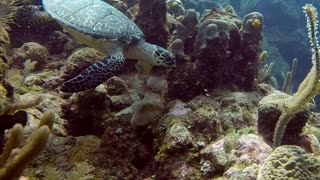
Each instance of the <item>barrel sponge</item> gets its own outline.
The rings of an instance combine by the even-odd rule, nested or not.
[[[262,14],[258,12],[252,12],[252,13],[245,15],[243,19],[243,23],[242,27],[243,33],[260,33],[262,31],[263,23],[264,19]]]
[[[315,156],[314,154],[310,154],[306,153],[303,149],[297,146],[285,145],[286,146],[281,146],[274,150],[270,156],[266,160],[263,165],[259,168],[258,180],[277,179],[319,179],[320,175],[320,158]]]

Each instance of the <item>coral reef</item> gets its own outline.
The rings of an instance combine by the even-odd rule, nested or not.
[[[25,61],[29,59],[32,61],[37,62],[36,65],[35,69],[38,70],[42,69],[45,65],[47,63],[48,57],[48,52],[47,48],[37,43],[33,42],[27,42],[29,43],[24,43],[20,48],[14,49],[14,51],[12,57],[12,61],[14,61],[9,63],[11,63],[18,66],[22,66],[22,65]]]
[[[138,24],[146,36],[146,41],[168,48],[177,58],[176,68],[171,70],[155,66],[149,74],[136,73],[134,60],[127,60],[119,75],[110,78],[94,89],[77,93],[62,93],[60,87],[61,83],[73,77],[92,64],[104,58],[101,53],[80,43],[54,21],[45,18],[39,21],[44,12],[40,5],[40,1],[14,1],[3,0],[18,13],[12,24],[8,23],[0,28],[0,63],[0,139],[6,146],[0,159],[0,167],[11,166],[19,167],[18,176],[23,172],[23,178],[38,179],[270,179],[294,178],[319,179],[319,140],[320,114],[314,112],[314,104],[308,105],[318,91],[317,84],[319,51],[313,51],[313,60],[314,66],[296,94],[292,96],[275,90],[271,85],[273,72],[277,71],[277,76],[282,76],[280,71],[287,71],[290,67],[274,61],[283,60],[280,56],[280,49],[275,49],[270,39],[262,45],[265,29],[269,24],[268,17],[258,12],[248,12],[250,3],[239,12],[240,5],[244,6],[246,1],[206,0],[202,1],[188,0],[104,0],[117,8]],[[308,17],[313,50],[317,50],[316,37],[316,11],[312,5],[306,5],[304,9]],[[276,135],[275,130],[285,128],[281,144],[293,144],[297,146],[281,146],[276,149],[271,149]],[[22,124],[26,138],[26,145],[16,152],[15,146],[20,148],[10,134],[16,134],[21,141],[22,126],[15,123]],[[289,110],[294,115],[286,127],[281,124],[277,126],[278,119]],[[27,151],[34,155],[25,157],[28,147],[41,136],[39,149]],[[298,72],[295,62],[290,74]],[[21,158],[27,158],[26,164],[19,165]],[[292,102],[300,107],[292,107],[288,102]],[[288,83],[287,89],[292,89],[292,82]],[[55,114],[45,112],[54,108]],[[6,170],[0,168],[0,174]],[[235,9],[228,3],[235,4]]]

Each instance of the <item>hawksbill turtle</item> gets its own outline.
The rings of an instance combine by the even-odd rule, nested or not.
[[[151,66],[156,66],[175,67],[175,59],[174,55],[164,48],[146,42],[143,33],[136,24],[114,7],[101,0],[41,0],[45,10],[53,18],[67,31],[77,40],[103,53],[108,55],[106,58],[93,64],[79,74],[75,77],[63,83],[61,89],[64,92],[78,92],[88,90],[94,88],[119,72],[124,64],[125,59],[138,59],[137,68],[146,72],[150,71]]]

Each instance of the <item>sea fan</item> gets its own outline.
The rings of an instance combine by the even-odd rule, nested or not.
[[[71,180],[89,180],[94,179],[94,175],[90,174],[94,169],[94,167],[86,162],[80,162],[82,163],[77,163],[76,166],[71,172],[67,173],[67,179],[65,176],[66,173],[51,166],[47,166],[45,169],[44,174],[44,179],[47,180],[66,180],[64,179]]]
[[[94,176],[90,174],[94,169],[94,167],[86,162],[82,162],[77,164],[76,165],[76,166],[71,172],[67,174],[68,180],[90,180],[94,178]]]
[[[64,178],[63,174],[65,173],[61,171],[56,169],[56,168],[51,166],[47,166],[45,169],[45,174],[44,179],[49,180],[63,180]]]

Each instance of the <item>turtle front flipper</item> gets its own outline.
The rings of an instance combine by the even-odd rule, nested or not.
[[[118,54],[118,55],[109,56],[105,59],[101,61],[99,61],[93,64],[83,71],[81,73],[75,77],[67,81],[62,84],[61,91],[66,92],[78,92],[93,89],[108,79],[116,74],[121,70],[124,63],[124,58],[122,54]]]

